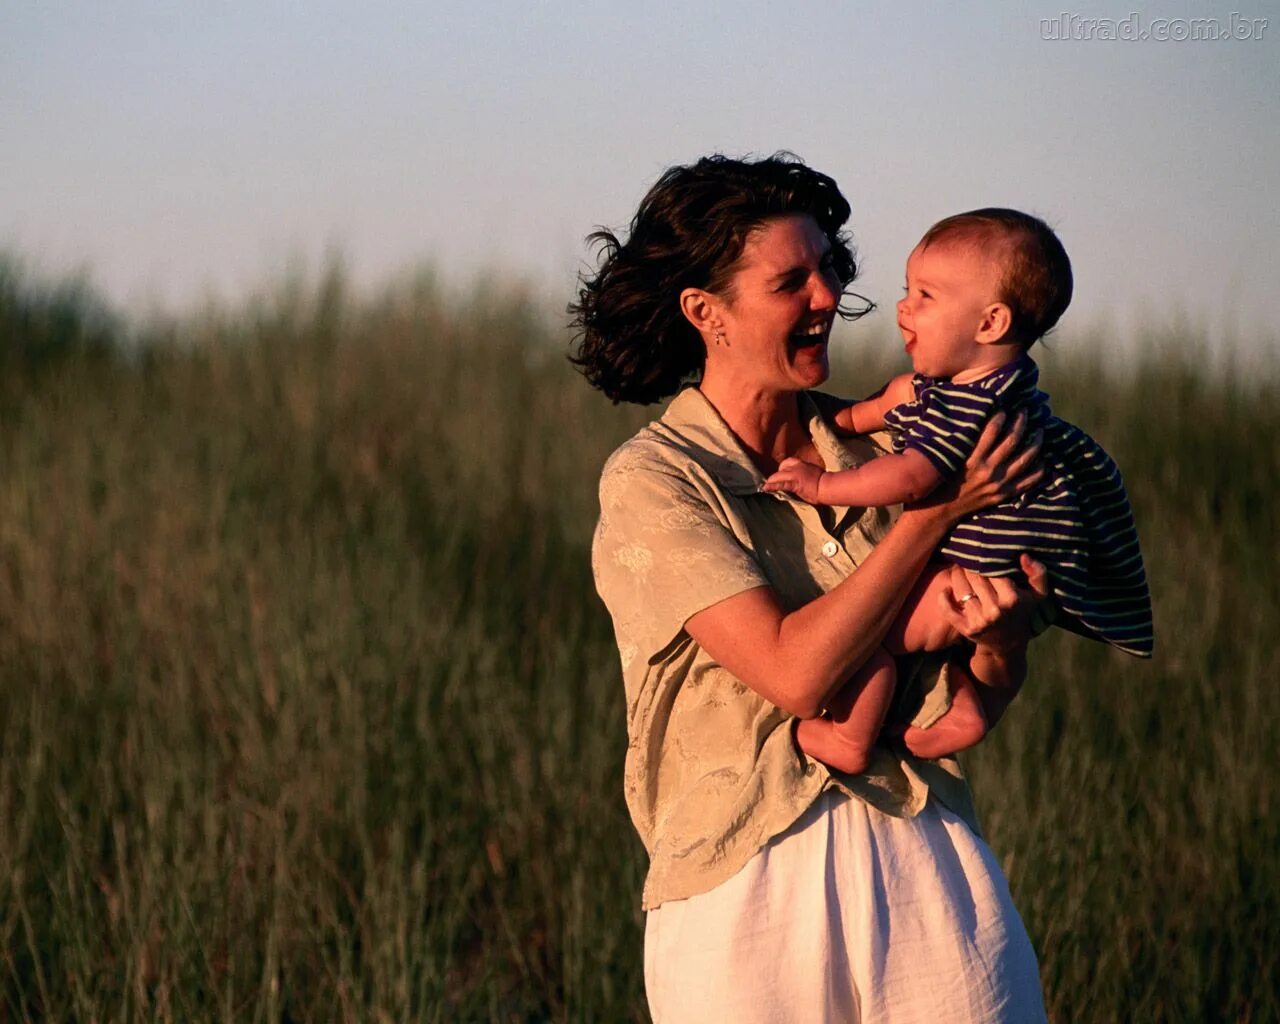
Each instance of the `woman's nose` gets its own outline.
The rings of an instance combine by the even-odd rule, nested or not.
[[[815,276],[815,283],[811,297],[811,308],[821,310],[833,309],[837,307],[840,300],[841,293],[836,288],[832,278],[824,273]]]

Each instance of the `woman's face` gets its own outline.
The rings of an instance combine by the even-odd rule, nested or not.
[[[828,341],[843,289],[832,264],[830,241],[810,215],[789,215],[767,221],[749,236],[721,308],[724,344],[708,346],[708,367],[732,373],[742,384],[766,391],[793,391],[821,385],[829,376]]]

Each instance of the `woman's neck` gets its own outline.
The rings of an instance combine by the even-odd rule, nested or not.
[[[797,393],[759,390],[732,385],[722,385],[718,379],[705,377],[698,387],[729,427],[758,468],[766,475],[773,472],[784,458],[801,455],[804,448],[810,444],[810,437],[800,418]]]

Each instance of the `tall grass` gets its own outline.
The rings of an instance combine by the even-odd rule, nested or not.
[[[644,1019],[638,897],[645,862],[621,801],[622,693],[609,624],[593,593],[587,564],[596,477],[607,452],[657,410],[614,409],[571,373],[555,321],[519,291],[445,296],[428,275],[406,278],[375,297],[354,296],[334,273],[284,285],[242,308],[132,328],[127,352],[100,342],[124,328],[91,299],[69,301],[57,351],[33,334],[67,293],[18,283],[0,296],[5,365],[0,408],[0,1020],[622,1021]],[[1149,666],[1064,635],[1037,641],[1033,680],[998,732],[967,761],[988,832],[1039,951],[1051,1014],[1059,1021],[1274,1020],[1280,1013],[1271,975],[1280,959],[1280,830],[1275,757],[1280,729],[1264,699],[1278,675],[1274,542],[1280,474],[1275,382],[1204,378],[1175,345],[1122,376],[1063,344],[1042,363],[1057,409],[1101,437],[1126,470],[1154,587],[1161,647]],[[855,356],[832,387],[863,392],[886,366]]]

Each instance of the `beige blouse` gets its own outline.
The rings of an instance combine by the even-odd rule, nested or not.
[[[785,609],[798,608],[848,577],[887,530],[897,510],[814,507],[785,495],[759,492],[763,478],[703,393],[690,386],[673,400],[664,414],[621,446],[606,463],[600,485],[601,514],[593,544],[593,569],[598,590],[614,621],[626,693],[628,737],[624,784],[630,814],[651,859],[641,903],[645,909],[708,891],[737,872],[770,838],[787,829],[825,788],[837,787],[891,815],[909,817],[921,810],[930,791],[978,831],[972,800],[955,759],[923,762],[901,749],[876,748],[867,773],[846,776],[804,756],[794,742],[793,718],[732,676],[693,641],[683,626],[693,614],[747,589],[772,585]],[[851,468],[885,451],[884,437],[838,438],[825,421],[839,407],[826,395],[803,392],[799,401],[816,449],[829,470]],[[936,655],[901,660],[898,716],[926,726],[946,708],[945,674]]]

